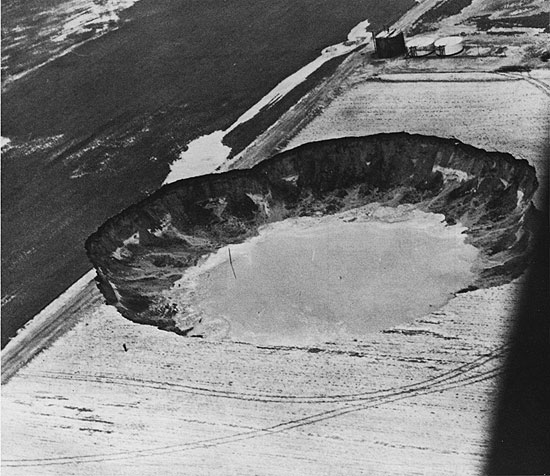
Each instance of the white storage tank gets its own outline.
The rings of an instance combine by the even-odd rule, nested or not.
[[[419,57],[426,56],[430,54],[435,50],[434,39],[430,37],[414,37],[407,40],[406,44],[407,52],[408,56],[413,57]]]
[[[448,56],[457,54],[464,50],[463,40],[461,36],[450,36],[448,37],[441,38],[435,41],[435,50],[437,55],[442,56]]]

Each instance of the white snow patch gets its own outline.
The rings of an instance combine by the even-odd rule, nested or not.
[[[127,9],[135,4],[139,0],[107,0],[100,2],[95,2],[91,4],[84,4],[75,9],[74,2],[67,2],[61,6],[48,12],[50,15],[60,17],[65,14],[67,19],[62,25],[60,33],[52,38],[53,41],[65,41],[69,36],[83,33],[90,28],[97,28],[98,32],[113,28],[120,20],[118,12]]]
[[[160,238],[171,225],[172,219],[171,214],[169,214],[169,213],[165,215],[161,221],[159,228],[155,230],[149,229],[148,231],[152,233],[153,235]]]
[[[366,30],[370,26],[370,22],[367,20],[363,20],[365,21],[359,23],[349,32],[348,37],[348,41],[363,41],[368,39],[372,34]]]
[[[283,177],[284,182],[285,181],[293,184],[297,183],[299,176],[297,175],[289,175],[291,176]]]
[[[206,174],[213,173],[217,166],[221,165],[229,155],[231,148],[223,144],[222,140],[226,133],[226,131],[217,130],[210,134],[199,137],[188,144],[188,149],[180,154],[180,158],[171,165],[171,169],[169,174],[165,179],[164,184],[171,183],[183,179]]]
[[[137,232],[130,237],[123,241],[123,246],[117,248],[111,255],[114,259],[121,260],[129,257],[128,252],[126,248],[129,244],[139,244],[139,233]]]
[[[10,139],[6,137],[0,136],[0,149],[2,149],[7,146],[8,146],[11,141]]]
[[[240,125],[255,117],[261,110],[274,104],[303,82],[314,72],[331,59],[348,53],[360,46],[367,43],[370,35],[366,30],[370,21],[365,20],[354,27],[349,34],[346,42],[324,48],[320,56],[293,74],[282,81],[257,103],[244,113],[226,131],[218,130],[189,142],[187,150],[181,153],[178,160],[171,164],[171,169],[163,184],[167,184],[183,179],[215,172],[215,169],[224,163],[231,152],[231,148],[223,144],[224,137]]]
[[[1,298],[0,302],[1,304],[1,306],[3,306],[7,304],[17,297],[17,293],[9,295],[7,295]]]
[[[458,181],[462,182],[468,180],[469,177],[467,173],[461,170],[450,168],[442,167],[437,165],[433,167],[432,172],[439,171],[443,176],[445,181]]]
[[[247,193],[247,196],[258,206],[262,208],[264,213],[269,216],[270,210],[270,209],[268,201],[267,201],[265,196],[258,194]]]
[[[489,33],[502,34],[517,34],[522,33],[527,34],[531,36],[536,36],[544,32],[545,28],[527,27],[493,27],[486,31]]]
[[[521,207],[520,206],[522,202],[524,197],[524,193],[520,190],[518,190],[517,193],[517,207]]]
[[[57,52],[42,62],[28,67],[19,73],[7,75],[2,84],[2,91],[6,91],[8,86],[23,77],[39,69],[55,60],[72,52],[83,44],[96,39],[105,34],[119,27],[120,21],[119,12],[133,6],[138,0],[105,0],[93,3],[83,0],[69,0],[58,4],[53,8],[41,13],[41,16],[47,17],[47,24],[54,27],[42,29],[39,35],[42,39],[37,42],[28,38],[27,28],[15,27],[10,33],[20,31],[25,33],[20,37],[28,41],[33,41],[35,48],[45,48],[50,44],[56,45]],[[88,31],[93,31],[93,35],[83,40],[77,38]],[[17,44],[12,42],[10,48]],[[5,55],[2,59],[5,63]]]

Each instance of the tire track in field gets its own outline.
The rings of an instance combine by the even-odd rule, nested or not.
[[[113,375],[89,374],[73,374],[66,372],[42,372],[40,373],[22,373],[21,376],[25,377],[49,379],[56,379],[135,387],[156,389],[196,395],[265,403],[290,403],[303,404],[340,403],[361,401],[376,395],[383,395],[392,393],[396,388],[389,388],[355,393],[324,395],[306,395],[263,393],[251,393],[200,387],[163,381],[142,379]],[[492,361],[501,357],[505,354],[507,345],[503,345],[469,362],[422,381],[400,387],[400,389],[415,388],[419,386],[445,382],[458,376],[487,364]]]
[[[59,457],[10,460],[3,460],[2,465],[8,467],[33,467],[101,462],[157,456],[167,454],[219,446],[269,435],[273,435],[355,412],[406,399],[437,392],[441,392],[482,382],[495,378],[501,373],[501,366],[487,369],[483,368],[487,363],[497,357],[494,353],[484,359],[480,358],[451,370],[433,378],[413,384],[387,390],[382,394],[365,395],[356,403],[316,413],[300,418],[290,420],[267,427],[240,432],[232,435],[205,439],[161,447],[130,451]]]

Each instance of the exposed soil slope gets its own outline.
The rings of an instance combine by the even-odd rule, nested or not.
[[[460,222],[468,227],[468,241],[481,250],[476,287],[488,286],[509,281],[525,270],[534,223],[531,199],[537,185],[534,169],[524,160],[517,160],[507,154],[483,151],[454,140],[400,133],[331,140],[309,144],[287,151],[261,163],[252,169],[198,177],[171,184],[106,222],[86,243],[87,252],[97,270],[99,287],[109,303],[115,305],[124,316],[136,322],[151,324],[182,334],[188,333],[196,323],[185,319],[187,312],[163,294],[181,276],[185,269],[198,263],[199,259],[228,244],[239,243],[256,234],[261,225],[290,217],[329,214],[374,202],[389,204],[414,203],[421,209],[444,214],[448,223]]]

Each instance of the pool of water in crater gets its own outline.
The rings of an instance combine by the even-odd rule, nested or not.
[[[183,280],[194,289],[185,301],[203,319],[193,332],[210,338],[223,339],[266,345],[301,345],[348,340],[413,320],[439,308],[458,290],[468,285],[474,277],[471,268],[478,250],[464,242],[463,226],[445,226],[443,216],[411,210],[404,214],[392,209],[379,208],[375,213],[354,212],[328,217],[291,219],[269,225],[261,229],[258,236],[245,243],[223,248],[192,270]]]

